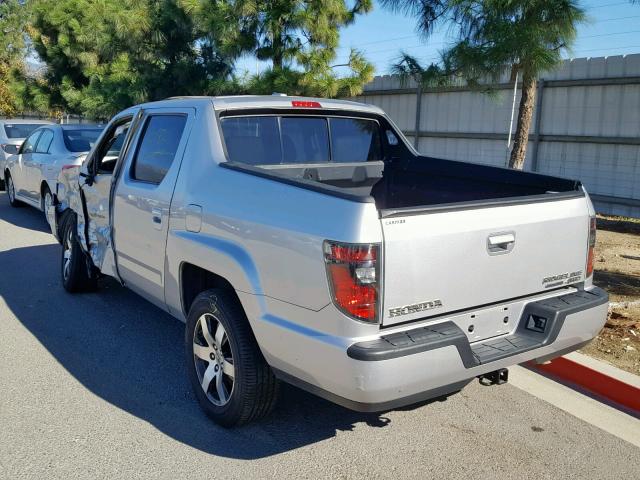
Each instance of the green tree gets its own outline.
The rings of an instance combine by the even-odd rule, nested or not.
[[[585,11],[573,0],[380,0],[384,6],[417,18],[417,29],[426,40],[439,24],[449,24],[453,30],[456,40],[453,46],[443,52],[441,62],[424,69],[413,57],[406,55],[394,66],[396,72],[420,78],[424,83],[459,75],[476,87],[485,78],[498,79],[506,69],[510,70],[512,79],[518,74],[522,80],[522,91],[509,167],[523,169],[528,138],[535,102],[537,79],[539,75],[556,67],[562,60],[562,52],[569,48],[575,39],[578,24],[585,21]]]
[[[373,78],[373,67],[359,52],[352,50],[344,64],[336,64],[340,28],[352,24],[358,15],[369,12],[373,6],[371,0],[359,0],[350,4],[344,0],[243,0],[223,2],[204,2],[200,0],[182,0],[182,4],[197,17],[203,31],[213,32],[220,29],[220,18],[234,18],[236,24],[231,24],[232,31],[228,33],[235,48],[234,54],[253,54],[260,60],[271,62],[271,67],[259,75],[253,76],[241,83],[242,90],[251,93],[270,93],[277,91],[293,94],[329,96],[351,96],[360,92],[363,85]],[[220,15],[220,4],[224,5],[226,15]],[[227,45],[223,50],[230,50]]]
[[[24,70],[24,61],[27,50],[26,41],[25,43],[28,14],[27,8],[18,0],[0,0],[0,114],[7,116],[15,114],[17,109],[18,100],[13,89],[13,82],[15,74]]]
[[[231,74],[233,59],[220,53],[215,47],[215,34],[204,35],[195,25],[192,18],[177,0],[34,0],[33,41],[36,52],[46,64],[45,85],[41,92],[52,108],[60,108],[73,113],[80,113],[93,118],[106,118],[133,104],[160,99],[175,95],[190,95],[210,93]]]

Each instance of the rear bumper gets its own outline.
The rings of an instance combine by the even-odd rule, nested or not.
[[[414,328],[364,341],[352,342],[339,348],[339,341],[332,344],[304,336],[305,365],[282,365],[277,361],[272,365],[280,378],[334,402],[358,411],[381,411],[446,395],[459,390],[475,377],[495,370],[538,359],[546,360],[579,348],[592,339],[599,332],[606,320],[608,307],[608,293],[596,287],[585,290],[527,303],[523,309],[517,326],[512,333],[481,342],[470,343],[460,328],[451,322]]]

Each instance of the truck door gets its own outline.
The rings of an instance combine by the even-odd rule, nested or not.
[[[112,181],[118,161],[121,155],[126,155],[127,138],[133,119],[133,113],[113,120],[102,135],[96,146],[90,153],[80,169],[79,185],[81,198],[69,198],[70,203],[78,215],[78,222],[79,238],[86,239],[86,247],[95,266],[99,268],[103,273],[114,274],[114,262],[112,254],[110,214],[110,196]]]
[[[164,305],[165,250],[168,230],[170,208],[173,191],[186,145],[189,131],[195,113],[195,109],[159,108],[144,111],[137,137],[126,155],[122,170],[118,177],[113,198],[112,218],[115,252],[119,275],[128,287],[157,304]]]

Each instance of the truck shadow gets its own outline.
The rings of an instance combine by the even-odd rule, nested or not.
[[[1,219],[18,227],[49,233],[50,229],[46,219],[44,213],[34,208],[27,205],[24,205],[19,208],[14,208],[10,206],[8,197],[5,191],[0,191],[0,204],[2,208],[2,214]]]
[[[119,408],[148,422],[170,437],[210,454],[241,459],[254,459],[276,454],[334,437],[338,431],[351,431],[360,423],[380,427],[388,426],[389,420],[381,414],[359,414],[335,405],[287,385],[283,385],[279,405],[269,418],[239,429],[226,430],[215,425],[199,409],[186,377],[183,344],[184,329],[183,324],[111,280],[102,280],[99,293],[74,295],[67,294],[60,284],[58,271],[60,247],[56,244],[18,248],[0,252],[0,295],[16,317],[66,370],[91,392]]]
[[[611,294],[628,297],[638,297],[640,290],[640,276],[627,273],[613,272],[602,270],[596,270],[594,273],[594,284],[604,289]]]

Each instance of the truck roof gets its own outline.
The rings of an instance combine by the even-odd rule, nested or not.
[[[213,103],[214,109],[218,111],[237,109],[278,108],[293,108],[292,102],[319,102],[322,108],[336,110],[355,111],[379,114],[383,114],[382,110],[376,106],[345,100],[292,96],[275,94],[273,95],[254,95],[220,96],[215,97],[207,96],[190,96],[174,97],[164,100],[144,104],[139,106],[142,108],[157,108],[173,106],[181,106],[186,107],[201,103]]]

